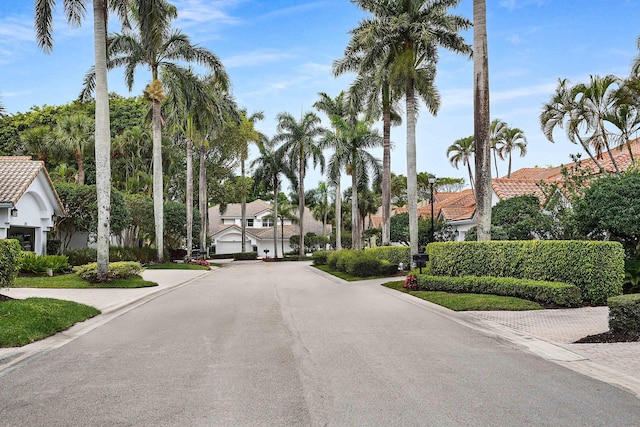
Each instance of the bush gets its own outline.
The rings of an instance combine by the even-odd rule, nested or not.
[[[355,251],[351,250],[342,250],[338,252],[338,258],[336,264],[336,270],[343,272],[347,272],[347,265],[349,261],[349,259],[355,256]]]
[[[19,242],[13,239],[0,239],[0,287],[7,287],[11,286],[18,273],[21,248]]]
[[[20,273],[37,274],[46,274],[48,269],[51,269],[53,273],[61,273],[70,269],[67,257],[58,255],[39,256],[32,252],[23,252],[21,258],[19,265],[19,269]]]
[[[134,260],[136,260],[142,264],[148,264],[151,262],[158,262],[157,251],[155,248],[147,247],[134,247],[129,249],[134,253]]]
[[[113,246],[109,248],[109,262],[133,261],[137,261],[136,255],[132,248],[126,247],[119,247]]]
[[[332,270],[337,270],[337,262],[340,257],[339,253],[342,251],[334,251],[336,252],[331,252],[327,257],[326,265]]]
[[[347,257],[345,264],[346,272],[351,275],[359,277],[365,277],[377,275],[379,273],[380,261],[373,253],[369,253],[362,251],[353,251],[351,255]]]
[[[234,253],[233,256],[234,260],[257,260],[257,252],[243,252],[239,253]]]
[[[211,266],[209,262],[205,260],[198,260],[194,263],[197,265],[204,266],[208,268],[212,267]]]
[[[313,265],[325,265],[327,264],[327,260],[329,253],[328,251],[315,251],[312,255]]]
[[[370,252],[375,254],[379,259],[388,260],[392,264],[398,265],[402,263],[405,269],[410,268],[411,258],[410,247],[406,246],[385,246],[381,247],[377,247],[366,249],[365,252]]]
[[[508,277],[575,284],[580,290],[582,299],[592,304],[605,304],[608,297],[621,294],[624,275],[624,252],[622,246],[616,242],[588,241],[547,241],[535,240],[529,241],[452,242],[432,243],[427,248],[430,258],[429,264],[432,274],[439,276],[481,276]]]
[[[114,279],[120,279],[127,278],[138,275],[142,272],[142,265],[138,262],[124,261],[122,262],[114,262],[109,264],[109,267],[106,281],[110,281]],[[79,277],[92,283],[97,283],[97,263],[91,263],[83,266],[75,267],[74,271]]]
[[[67,256],[69,264],[72,266],[80,266],[95,262],[97,261],[97,253],[96,249],[87,247],[85,248],[74,248],[68,249],[63,252],[63,255]]]
[[[629,294],[620,296],[612,297],[607,300],[607,304],[609,307],[609,327],[611,331],[635,334],[640,334],[640,294]]]
[[[176,260],[180,260],[184,259],[187,255],[187,250],[183,249],[169,249],[169,257],[171,261]]]
[[[438,276],[418,275],[419,288],[422,290],[461,293],[491,294],[495,295],[516,297],[536,302],[548,307],[572,307],[579,306],[582,301],[579,288],[572,284],[503,277],[486,277],[470,276],[456,277]]]
[[[380,260],[379,270],[379,274],[384,275],[389,275],[389,276],[393,275],[397,273],[399,268],[398,264],[391,263],[391,262],[385,259],[381,259],[383,260]]]
[[[55,239],[49,239],[51,240],[47,240],[46,249],[47,255],[60,255],[61,247],[61,240]]]

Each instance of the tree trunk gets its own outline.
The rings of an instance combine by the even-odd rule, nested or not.
[[[473,51],[474,71],[474,125],[476,180],[477,237],[478,241],[488,241],[491,237],[490,231],[491,223],[491,206],[492,190],[491,183],[490,126],[489,79],[486,22],[486,0],[474,0],[473,5],[474,29],[474,47]]]
[[[335,225],[336,231],[335,229],[336,239],[336,245],[335,250],[342,250],[341,239],[341,230],[342,226],[341,209],[341,188],[340,181],[341,179],[339,175],[336,180],[336,185],[335,214]]]
[[[245,161],[243,157],[241,160],[241,170],[242,188],[241,211],[241,241],[242,239],[241,248],[241,252],[246,252],[246,193],[245,170]]]
[[[390,167],[390,159],[391,143],[390,130],[391,126],[390,111],[390,97],[388,84],[384,84],[382,95],[383,111],[383,163],[382,186],[382,245],[386,246],[390,245],[390,176],[391,172]]]
[[[412,255],[419,253],[418,240],[417,192],[416,150],[416,108],[415,104],[413,80],[409,79],[406,91],[407,141],[406,154],[407,152],[407,199],[409,218],[410,251]],[[412,269],[415,263],[412,260]]]
[[[304,256],[305,253],[304,248],[304,209],[304,183],[305,171],[304,166],[305,164],[304,153],[302,149],[299,154],[299,217],[299,233],[300,237],[299,254],[300,257]]]
[[[352,248],[357,250],[362,249],[361,242],[361,233],[359,223],[358,205],[357,182],[357,178],[355,168],[351,168],[352,170],[351,176],[352,178],[352,231]]]
[[[153,114],[152,122],[153,156],[153,198],[157,256],[159,261],[162,261],[164,257],[164,248],[163,233],[164,229],[163,206],[163,195],[162,152],[161,115],[160,101],[154,98],[152,102]]]
[[[510,177],[512,166],[512,155],[510,151],[509,154],[508,171],[507,178],[511,178]]]
[[[474,193],[474,197],[475,197],[474,184],[473,173],[469,161],[467,161],[466,164],[467,164],[468,172],[470,180],[470,184],[471,188]]]
[[[277,240],[277,233],[278,211],[278,198],[279,182],[276,175],[276,177],[274,180],[274,201],[273,220],[274,236],[273,234],[274,240],[274,259],[278,259]]]
[[[95,74],[96,78],[95,95],[95,142],[96,180],[98,215],[97,238],[97,262],[98,266],[97,277],[99,281],[105,280],[108,272],[109,258],[111,181],[110,158],[110,120],[107,75],[106,56],[107,13],[104,0],[93,0],[94,26]]]
[[[80,185],[84,185],[85,181],[85,171],[83,159],[82,155],[79,148],[74,148],[74,157],[75,157],[78,169],[78,172],[76,180],[76,184]]]
[[[208,222],[208,195],[206,175],[206,141],[202,141],[200,148],[199,175],[199,209],[201,217],[200,247],[200,248],[204,250],[206,249],[206,242]]]
[[[193,142],[189,135],[186,139],[186,218],[186,225],[187,229],[186,231],[187,259],[191,261],[192,257],[193,237],[192,238],[193,224]]]

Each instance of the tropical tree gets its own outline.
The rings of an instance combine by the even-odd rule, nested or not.
[[[474,143],[476,186],[475,191],[477,222],[477,231],[478,241],[486,241],[491,239],[490,231],[491,225],[491,200],[492,196],[491,179],[491,152],[490,129],[489,79],[486,19],[486,0],[473,0],[474,41],[473,45],[474,79]]]
[[[470,136],[456,140],[447,150],[447,156],[452,166],[457,169],[460,162],[463,166],[467,166],[470,181],[471,189],[474,190],[474,182],[473,173],[471,167],[471,162],[475,149],[473,136]]]
[[[0,101],[0,118],[4,117],[6,114],[6,110],[4,105]]]
[[[502,144],[498,150],[498,154],[501,160],[505,160],[508,155],[508,169],[507,178],[510,178],[512,163],[512,152],[517,149],[520,153],[520,157],[525,157],[527,150],[527,141],[523,131],[518,128],[512,128],[508,127],[505,131]]]
[[[160,79],[160,72],[166,75],[173,75],[177,79],[188,79],[191,73],[184,63],[196,63],[204,67],[218,79],[226,81],[227,77],[221,62],[213,53],[204,48],[193,45],[187,35],[178,30],[172,29],[171,24],[177,16],[177,8],[164,0],[146,0],[131,3],[132,13],[132,28],[124,28],[123,32],[110,36],[108,42],[108,69],[125,66],[125,80],[130,91],[133,87],[135,70],[140,66],[150,68],[152,81],[145,90],[152,103],[153,167],[153,185],[154,213],[156,232],[156,246],[159,260],[163,259],[164,246],[163,241],[163,200],[162,133],[161,102],[165,97]],[[85,88],[81,94],[81,99],[86,99],[95,86],[96,70],[90,70],[85,79]]]
[[[107,279],[109,259],[111,195],[110,132],[109,101],[107,79],[107,24],[109,11],[115,12],[125,28],[128,26],[128,9],[130,4],[129,0],[93,0],[94,41],[95,99],[95,149],[98,216],[97,239],[97,280],[102,281]],[[56,4],[55,0],[35,0],[35,23],[36,39],[39,47],[48,53],[53,49],[53,9]],[[86,0],[63,0],[63,5],[68,23],[74,26],[79,26],[85,16],[86,6]]]
[[[499,119],[495,119],[491,121],[490,128],[490,135],[489,135],[491,146],[491,150],[493,154],[493,159],[495,167],[496,174],[496,178],[498,178],[499,174],[497,162],[498,152],[500,148],[504,142],[505,133],[508,127],[507,123]]]
[[[315,205],[312,210],[315,219],[321,221],[323,225],[322,234],[324,236],[326,236],[326,226],[328,221],[328,217],[330,208],[329,203],[329,188],[326,182],[319,180],[315,195],[316,197],[316,201]]]
[[[394,2],[378,0],[356,0],[361,7],[374,15],[373,19],[364,19],[355,31],[369,34],[359,48],[362,55],[368,57],[362,62],[371,63],[382,61],[388,64],[390,88],[401,88],[405,98],[407,124],[407,195],[409,208],[411,245],[412,253],[418,253],[418,227],[416,187],[416,135],[417,99],[420,98],[431,113],[435,114],[439,107],[439,95],[435,87],[435,68],[438,57],[438,48],[443,47],[457,53],[468,54],[472,51],[458,32],[471,27],[471,22],[460,16],[448,14],[449,9],[458,5],[461,0],[444,0],[433,2],[423,0]]]
[[[380,181],[381,167],[379,160],[369,153],[369,149],[383,146],[383,138],[372,128],[370,122],[359,120],[353,125],[340,118],[334,117],[333,122],[336,132],[326,134],[323,144],[335,147],[335,151],[329,161],[329,169],[333,175],[338,171],[345,170],[347,174],[351,176],[352,228],[352,249],[362,249],[361,228],[359,224],[358,205],[358,189],[365,190],[368,186],[370,176],[368,172],[372,172],[376,181]]]
[[[298,204],[299,226],[299,235],[304,237],[304,180],[309,160],[312,160],[314,168],[319,164],[323,173],[325,163],[321,148],[316,140],[326,131],[321,126],[319,117],[311,112],[306,112],[299,122],[290,113],[280,113],[277,117],[278,124],[277,129],[278,133],[274,138],[275,143],[282,142],[282,146],[278,149],[279,156],[287,155],[290,169],[297,174],[297,182],[293,184],[298,188],[299,199]],[[304,245],[300,245],[299,255],[304,256]]]
[[[53,133],[49,126],[40,125],[40,126],[31,127],[24,130],[20,135],[20,139],[27,153],[37,156],[38,160],[44,161],[47,165],[51,158],[55,158],[58,154],[58,146],[52,143]]]
[[[83,185],[85,182],[85,177],[84,158],[90,149],[93,148],[94,124],[92,120],[86,116],[81,114],[75,114],[71,116],[64,117],[59,121],[56,136],[56,140],[61,146],[59,150],[69,150],[73,155],[77,165],[77,169],[76,184]]]

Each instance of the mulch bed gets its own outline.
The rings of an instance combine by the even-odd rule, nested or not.
[[[629,342],[640,342],[640,333],[636,334],[631,334],[627,333],[617,332],[608,331],[600,334],[592,335],[588,336],[577,341],[574,343],[606,343]]]

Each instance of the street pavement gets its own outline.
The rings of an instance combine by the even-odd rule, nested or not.
[[[570,344],[580,337],[606,331],[606,308],[520,312],[481,312],[457,313],[380,286],[382,279],[348,283],[300,263],[243,262],[210,272],[146,270],[145,278],[159,282],[159,287],[140,290],[53,290],[1,289],[11,297],[44,296],[90,303],[104,313],[51,338],[17,349],[0,349],[0,425],[560,425],[636,425],[640,420],[638,343],[608,344]]]

